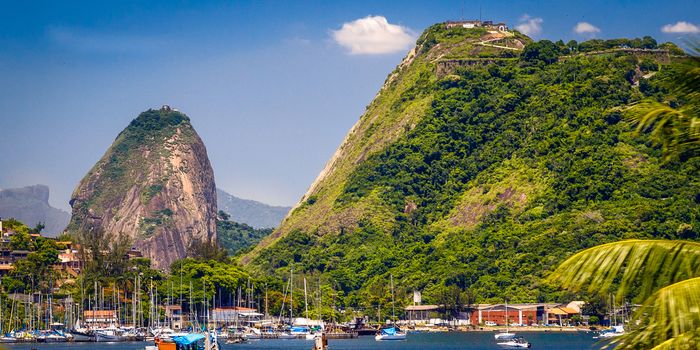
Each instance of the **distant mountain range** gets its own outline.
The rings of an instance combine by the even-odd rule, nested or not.
[[[34,185],[20,188],[0,190],[0,218],[14,218],[22,222],[31,227],[36,226],[39,222],[43,223],[45,227],[42,233],[48,236],[55,236],[61,233],[66,227],[70,219],[70,213],[50,206],[48,202],[49,196],[49,188],[44,185]]]
[[[278,206],[273,206],[252,200],[238,198],[220,189],[217,189],[217,206],[219,210],[222,210],[231,216],[230,219],[235,222],[249,225],[255,228],[272,228],[277,227],[290,209],[290,207]]]

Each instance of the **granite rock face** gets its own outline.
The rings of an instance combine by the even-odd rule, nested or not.
[[[49,197],[49,188],[44,185],[34,185],[20,188],[8,189],[0,190],[0,218],[14,218],[22,222],[31,227],[35,227],[39,222],[46,226],[41,233],[52,237],[61,233],[69,222],[70,216],[67,212],[50,206],[48,201]]]
[[[216,242],[216,216],[217,210],[216,189],[213,172],[204,144],[184,114],[165,106],[159,110],[149,110],[140,114],[125,130],[121,132],[106,153],[82,180],[74,192],[71,199],[72,215],[69,230],[79,233],[103,232],[108,235],[128,235],[132,240],[134,247],[151,260],[152,267],[167,270],[172,262],[187,255],[188,248],[193,241]]]

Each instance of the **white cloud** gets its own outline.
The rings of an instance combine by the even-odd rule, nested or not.
[[[599,33],[601,30],[597,27],[587,22],[580,22],[575,25],[574,29],[573,29],[575,33],[582,34],[590,34]]]
[[[348,49],[350,54],[355,54],[359,55],[364,54],[372,55],[377,54],[386,54],[404,51],[408,49],[415,41],[415,34],[409,29],[400,25],[390,24],[384,16],[368,16],[367,17],[344,23],[340,29],[332,32],[333,39],[340,45]]]
[[[529,36],[533,36],[537,35],[542,32],[542,27],[543,19],[539,17],[532,17],[525,13],[519,20],[519,24],[515,28],[519,31]]]
[[[700,33],[700,27],[697,26],[689,22],[679,21],[674,24],[669,24],[665,25],[660,29],[664,33],[674,33],[691,34]]]

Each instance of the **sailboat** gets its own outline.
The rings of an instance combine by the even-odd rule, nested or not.
[[[375,339],[376,341],[391,340],[405,340],[407,335],[407,334],[396,327],[394,326],[388,328],[382,329],[376,334]],[[395,303],[394,296],[393,279],[393,275],[390,275],[390,282],[392,301],[392,323],[395,318]]]
[[[509,332],[508,311],[508,305],[507,300],[506,298],[505,305],[505,316],[506,330],[495,334],[494,336],[496,340],[503,339],[509,339],[515,337],[516,333]]]

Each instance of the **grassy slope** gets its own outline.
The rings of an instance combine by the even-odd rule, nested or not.
[[[402,299],[414,289],[423,290],[428,302],[440,302],[448,287],[471,291],[480,300],[498,301],[507,296],[516,301],[554,300],[562,296],[553,286],[542,285],[542,276],[570,253],[596,244],[629,237],[697,238],[700,226],[698,160],[660,165],[658,149],[651,147],[646,138],[633,136],[617,109],[646,95],[664,95],[654,84],[643,81],[637,89],[629,80],[640,63],[637,58],[620,53],[593,57],[577,57],[549,65],[537,59],[503,59],[497,64],[471,67],[440,78],[435,75],[435,63],[443,58],[485,57],[483,50],[473,45],[474,33],[466,31],[452,32],[433,27],[419,40],[418,55],[394,72],[342,146],[330,171],[271,237],[242,259],[258,269],[285,274],[293,264],[295,271],[323,272],[325,277],[346,294],[344,303],[368,308],[386,301],[388,276],[392,273]]]

